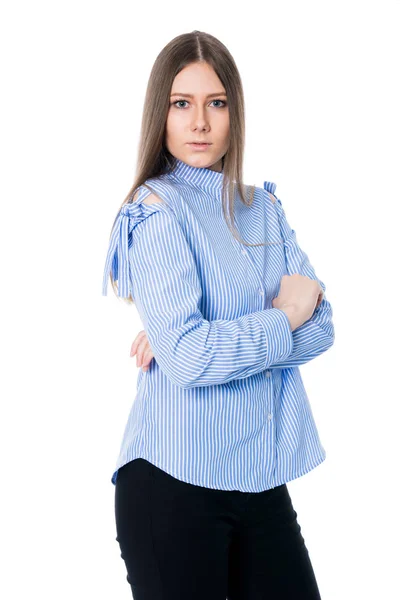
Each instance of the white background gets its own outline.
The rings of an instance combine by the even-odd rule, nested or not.
[[[223,3],[80,2],[7,2],[1,7],[1,212],[2,301],[1,489],[2,598],[85,599],[132,598],[115,533],[112,475],[130,406],[133,402],[138,369],[129,354],[131,342],[143,327],[136,309],[118,300],[110,288],[106,298],[100,292],[111,224],[133,180],[144,95],[150,70],[158,53],[175,36],[198,28],[219,38],[233,54],[243,80],[246,104],[246,149],[244,182],[262,187],[265,180],[274,181],[289,222],[323,283],[333,308],[336,342],[328,352],[300,368],[327,457],[323,465],[287,484],[324,600],[399,598],[398,559],[399,395],[398,253],[399,157],[399,2],[387,1]]]

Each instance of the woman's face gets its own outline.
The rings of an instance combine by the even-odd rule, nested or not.
[[[222,171],[222,158],[225,154],[229,145],[229,112],[225,90],[215,72],[207,63],[193,63],[180,71],[173,81],[170,96],[170,104],[166,126],[166,147],[173,156],[192,166],[209,168],[216,171]],[[209,142],[205,150],[201,150],[189,144],[196,141],[202,141]]]

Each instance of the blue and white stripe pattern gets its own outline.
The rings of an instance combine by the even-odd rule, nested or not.
[[[222,174],[207,168],[195,168],[177,159],[174,171],[145,181],[149,187],[141,186],[137,200],[122,207],[114,223],[104,270],[103,295],[107,294],[110,270],[118,281],[119,295],[125,297],[131,293],[154,355],[148,371],[139,370],[136,391],[126,425],[119,454],[111,480],[115,485],[119,467],[136,458],[144,458],[177,479],[208,488],[259,493],[299,477],[319,465],[326,457],[298,367],[325,352],[334,342],[332,307],[325,296],[310,319],[292,333],[286,313],[271,306],[284,274],[300,273],[318,281],[325,293],[325,285],[316,275],[307,255],[298,245],[295,231],[289,226],[281,200],[272,201],[270,193],[275,195],[276,184],[266,181],[263,188],[256,187],[252,206],[245,206],[235,197],[235,226],[244,240],[251,243],[269,242],[266,246],[248,247],[236,240],[228,228],[222,210]],[[163,201],[151,204],[142,202],[152,191]]]

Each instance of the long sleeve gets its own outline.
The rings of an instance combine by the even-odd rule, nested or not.
[[[293,339],[289,320],[284,312],[278,309],[263,309],[232,320],[205,320],[199,309],[202,291],[195,260],[181,228],[172,210],[164,204],[159,203],[148,206],[140,204],[131,209],[135,211],[134,224],[122,226],[116,221],[115,230],[124,232],[119,241],[117,232],[108,254],[105,277],[115,255],[121,258],[127,255],[126,248],[124,252],[117,248],[118,244],[129,242],[127,232],[131,232],[132,237],[129,255],[130,268],[118,265],[122,273],[130,272],[134,299],[156,361],[163,372],[175,385],[184,388],[215,385],[250,376],[289,356],[293,348]],[[129,209],[125,208],[125,212],[119,219],[128,219]],[[114,262],[114,276],[118,277],[118,270]],[[124,293],[128,296],[126,283]]]
[[[295,230],[290,227],[286,217],[285,211],[279,198],[276,198],[274,206],[277,213],[282,237],[284,241],[284,249],[288,276],[297,273],[318,281],[325,294],[321,303],[310,318],[298,328],[292,332],[293,340],[293,348],[291,353],[283,359],[279,359],[269,366],[271,368],[286,368],[305,364],[323,353],[334,344],[335,334],[332,319],[333,310],[330,303],[326,298],[325,293],[326,287],[323,281],[318,278],[306,252],[298,244]],[[274,194],[276,183],[264,182],[264,188]]]

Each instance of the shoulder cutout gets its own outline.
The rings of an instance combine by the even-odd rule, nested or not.
[[[140,193],[140,188],[139,188],[134,195],[132,199],[133,202],[136,201]]]
[[[154,193],[150,193],[142,202],[145,204],[150,205],[156,203],[160,203],[164,204],[161,199],[157,197]],[[140,194],[141,190],[141,188],[139,188],[135,193],[133,197],[132,198],[132,202],[135,202],[138,198]]]
[[[155,203],[159,203],[163,204],[162,200],[155,195],[156,194],[151,193],[150,195],[146,197],[143,201],[143,203],[148,204],[150,205]]]
[[[267,191],[267,193],[273,203],[275,203],[276,199],[276,197],[271,193]]]

